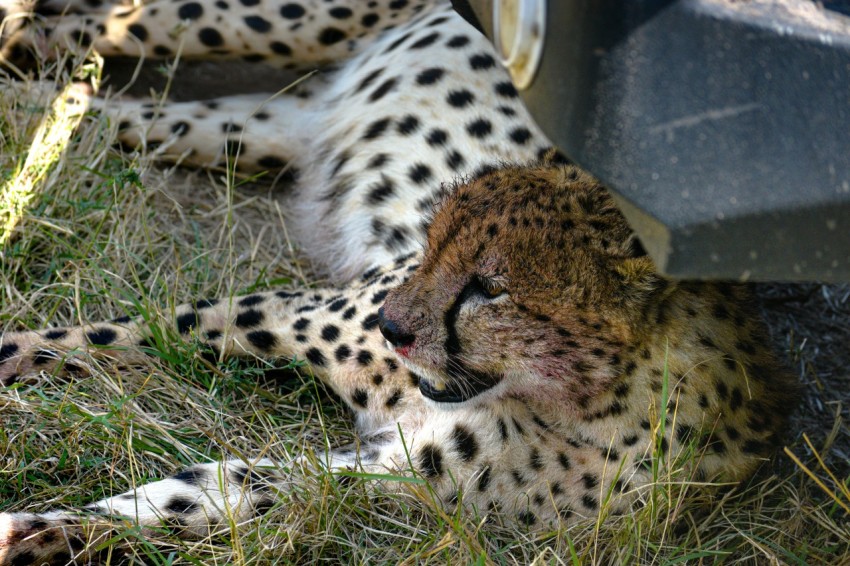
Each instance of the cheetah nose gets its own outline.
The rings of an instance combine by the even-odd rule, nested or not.
[[[378,312],[379,318],[379,328],[383,336],[395,347],[402,347],[411,345],[414,341],[415,337],[414,335],[402,333],[397,325],[386,317],[384,311],[383,307],[381,307]]]

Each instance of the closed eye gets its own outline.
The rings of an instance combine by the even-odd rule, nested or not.
[[[480,275],[475,277],[480,291],[486,298],[494,299],[508,292],[506,287],[500,282],[492,278],[481,276]]]

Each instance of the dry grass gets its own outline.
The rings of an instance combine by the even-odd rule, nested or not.
[[[802,407],[789,438],[789,448],[837,501],[786,456],[780,456],[747,485],[719,490],[713,498],[697,493],[684,477],[661,478],[645,498],[651,503],[635,514],[543,533],[482,522],[469,515],[449,514],[434,504],[427,487],[413,484],[404,496],[376,495],[369,481],[343,482],[320,474],[281,498],[281,504],[267,516],[204,541],[181,541],[167,532],[152,534],[129,529],[119,535],[133,541],[139,562],[151,564],[262,564],[279,562],[645,564],[703,563],[850,564],[850,518],[844,509],[850,477],[850,434],[842,401],[850,385],[850,287],[765,285],[760,288],[777,345],[806,385]],[[0,225],[12,227],[0,250],[0,331],[70,324],[112,318],[137,309],[167,312],[192,297],[243,293],[256,288],[301,286],[314,282],[308,266],[301,264],[286,235],[276,188],[260,182],[241,183],[225,172],[188,172],[154,164],[151,155],[120,153],[112,148],[117,126],[94,114],[57,122],[65,133],[51,143],[37,143],[45,105],[15,95],[0,98]],[[305,374],[272,371],[262,365],[227,364],[211,369],[193,347],[163,340],[149,364],[129,369],[94,364],[88,377],[55,379],[48,376],[0,392],[0,511],[42,510],[81,504],[170,474],[189,463],[230,456],[251,459],[260,454],[285,461],[313,446],[344,444],[353,437],[345,409]],[[823,468],[801,437],[807,432],[830,472]]]

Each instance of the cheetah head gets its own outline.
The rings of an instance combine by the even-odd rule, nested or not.
[[[423,263],[409,280],[389,293],[380,312],[380,327],[391,348],[419,378],[422,395],[441,403],[457,403],[503,395],[531,397],[567,405],[586,402],[610,385],[615,376],[612,368],[621,350],[636,340],[641,331],[641,311],[659,283],[654,267],[603,187],[588,175],[570,166],[501,169],[459,186],[439,206],[430,225]]]

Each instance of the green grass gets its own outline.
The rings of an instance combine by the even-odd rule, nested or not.
[[[262,183],[244,183],[223,171],[188,172],[154,164],[148,155],[113,150],[117,126],[93,113],[54,122],[63,133],[40,143],[41,112],[50,102],[8,96],[0,98],[0,225],[8,227],[0,252],[0,330],[30,329],[109,319],[134,311],[154,317],[192,298],[224,295],[275,286],[303,286],[316,280],[294,253],[283,229],[279,198]],[[702,491],[690,479],[686,462],[665,466],[679,471],[667,475],[655,464],[657,483],[641,495],[648,504],[634,513],[541,533],[440,507],[424,482],[411,481],[401,495],[384,494],[369,475],[313,475],[292,489],[268,515],[201,541],[182,541],[169,532],[141,532],[132,526],[117,530],[112,543],[130,542],[140,562],[150,564],[385,563],[480,564],[850,564],[850,519],[844,509],[849,478],[830,477],[800,442],[790,448],[839,501],[828,496],[807,473],[783,455],[747,485]],[[43,375],[0,392],[0,511],[36,511],[83,504],[173,473],[189,463],[229,457],[252,459],[260,455],[285,462],[316,447],[352,442],[353,430],[344,408],[296,367],[270,373],[271,365],[204,361],[200,347],[164,333],[155,337],[154,355],[142,365],[123,369],[102,361],[89,361],[90,376],[58,379]],[[23,177],[32,181],[11,200]],[[835,436],[844,438],[846,427],[838,422]]]

